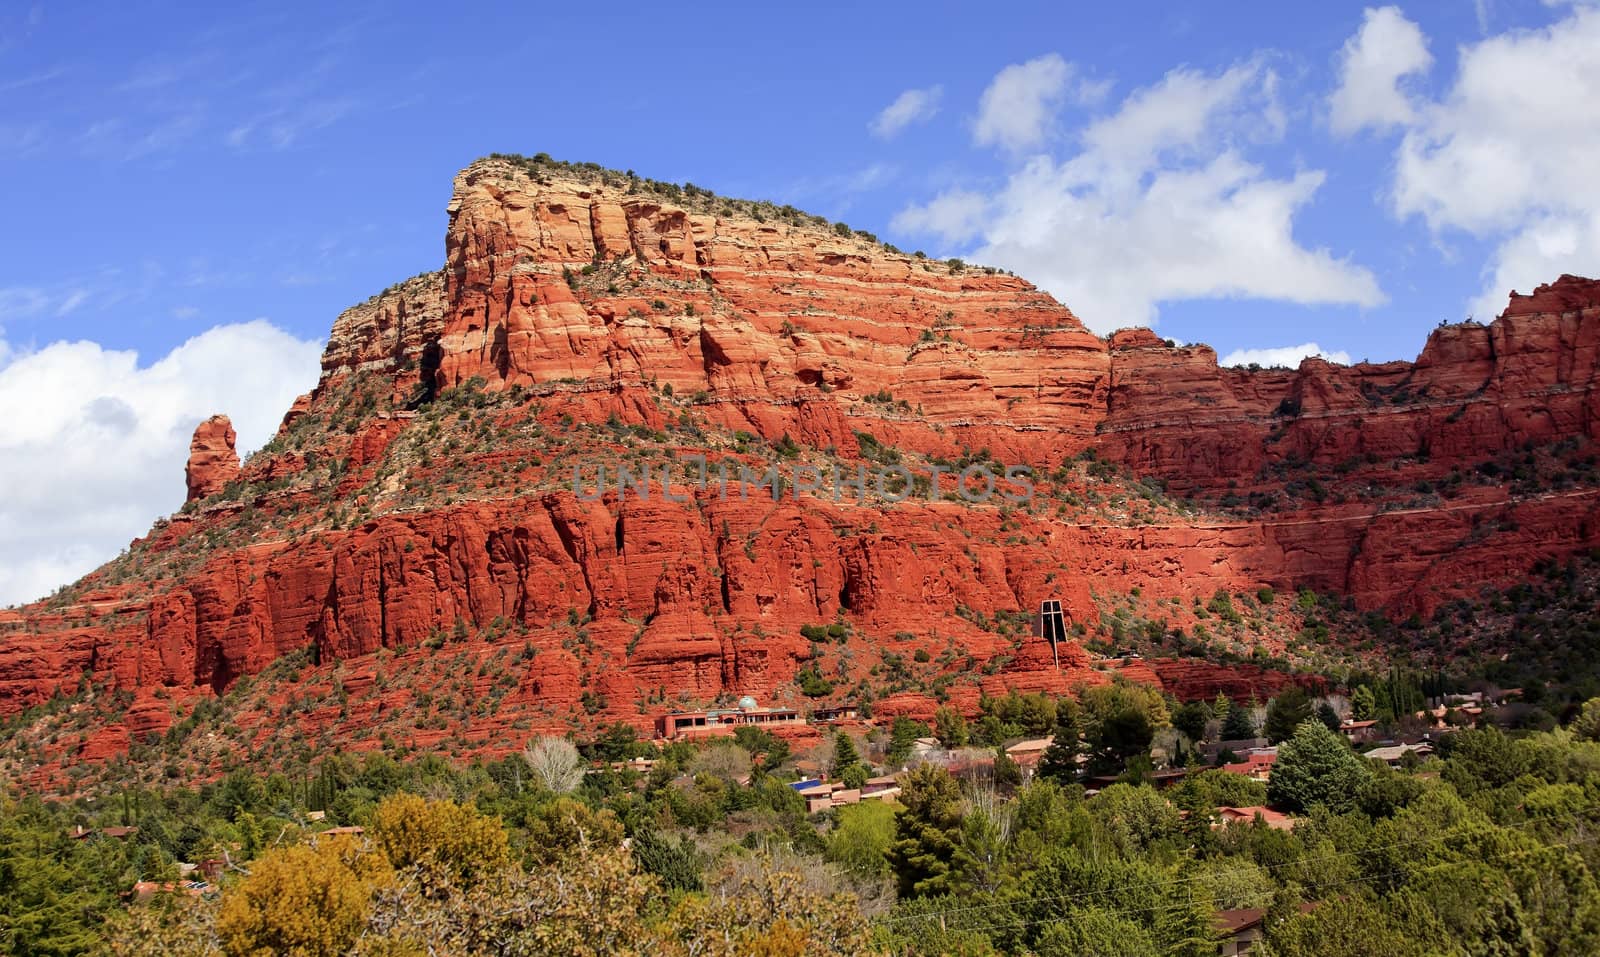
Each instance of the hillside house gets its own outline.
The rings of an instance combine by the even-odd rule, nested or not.
[[[1216,816],[1212,824],[1212,829],[1218,829],[1234,824],[1252,825],[1258,819],[1269,828],[1276,830],[1292,831],[1296,825],[1296,819],[1286,814],[1261,806],[1235,807],[1226,806],[1217,808]]]
[[[1365,720],[1359,721],[1347,719],[1340,723],[1340,732],[1353,744],[1359,745],[1376,741],[1381,732],[1378,727],[1378,722],[1373,720]]]
[[[656,719],[658,737],[669,740],[703,737],[731,736],[736,728],[743,726],[769,727],[801,727],[807,724],[806,717],[796,710],[788,708],[762,708],[754,706],[753,699],[742,700],[740,708],[668,713]],[[750,707],[743,706],[747,700]]]
[[[1415,755],[1418,760],[1425,759],[1435,753],[1432,745],[1425,742],[1413,744],[1399,744],[1377,748],[1364,752],[1364,757],[1382,761],[1391,767],[1399,768],[1403,763],[1408,754]]]
[[[1265,783],[1270,780],[1271,773],[1278,756],[1276,747],[1247,753],[1242,760],[1220,766],[1220,770],[1249,777],[1253,780]]]

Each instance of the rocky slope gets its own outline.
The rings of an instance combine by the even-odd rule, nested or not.
[[[1113,598],[1164,628],[1282,653],[1294,636],[1273,625],[1270,601],[1250,626],[1199,625],[1212,596],[1307,586],[1398,617],[1525,575],[1534,562],[1600,544],[1593,442],[1600,424],[1600,283],[1569,277],[1519,297],[1494,324],[1440,327],[1415,362],[1339,367],[1311,358],[1296,371],[1221,369],[1207,346],[1172,347],[1144,329],[1097,339],[1065,308],[1018,277],[902,253],[784,206],[739,201],[588,167],[500,157],[475,163],[455,179],[443,268],[389,289],[334,321],[318,388],[288,411],[277,439],[239,468],[225,418],[197,429],[188,475],[191,502],[118,559],[53,600],[0,614],[0,716],[78,689],[127,696],[118,726],[86,729],[54,752],[107,755],[181,720],[196,698],[226,690],[287,655],[305,654],[340,677],[342,725],[352,734],[392,728],[398,711],[408,734],[510,748],[533,725],[622,718],[646,726],[656,712],[751,693],[770,703],[876,697],[882,711],[926,709],[936,697],[974,708],[979,695],[1108,680],[1113,669],[1071,642],[1057,656],[1028,635],[1024,611],[1060,597],[1081,639],[1107,637]],[[914,492],[905,503],[787,494],[780,500],[689,487],[693,455],[732,467],[834,470],[909,468]],[[975,466],[970,482],[1012,464],[1034,467],[1038,493],[1029,505],[965,500],[946,472],[942,495],[930,494],[932,469]],[[680,500],[574,492],[575,466],[591,489],[595,468],[672,463]],[[1282,673],[1217,675],[1188,664],[1135,670],[1182,693],[1271,690]],[[391,683],[449,655],[464,712],[440,718]],[[264,702],[255,743],[282,731],[287,700]],[[842,635],[812,642],[800,628],[831,623]],[[326,731],[326,716],[301,722],[308,737]]]

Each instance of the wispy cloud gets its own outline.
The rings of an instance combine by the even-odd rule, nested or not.
[[[91,123],[78,137],[78,142],[88,155],[115,161],[130,161],[169,151],[193,139],[204,125],[206,113],[203,107],[195,108],[159,119],[148,125],[134,123],[119,117]]]
[[[29,154],[39,149],[48,141],[44,126],[38,122],[24,126],[0,125],[0,156],[17,156]]]
[[[64,317],[76,310],[89,299],[89,293],[81,289],[76,289],[67,294],[66,298],[57,306],[54,313],[56,317]]]
[[[6,80],[0,80],[0,94],[7,93],[28,88],[47,83],[67,75],[68,71],[65,67],[58,66],[50,69],[25,76]]]
[[[937,114],[943,91],[941,86],[936,85],[928,88],[905,90],[876,116],[869,126],[874,135],[883,139],[891,139],[911,125],[927,121]]]
[[[230,147],[241,148],[261,144],[274,149],[284,149],[293,145],[305,134],[328,127],[351,113],[358,105],[352,97],[337,97],[301,103],[292,107],[275,108],[256,115],[233,127],[224,139]]]
[[[9,286],[0,288],[0,322],[32,318],[48,309],[51,299],[45,291],[32,286]]]

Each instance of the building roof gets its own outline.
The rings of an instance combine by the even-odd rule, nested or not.
[[[1424,743],[1416,744],[1401,744],[1375,748],[1364,753],[1364,757],[1390,762],[1400,761],[1407,753],[1413,752],[1421,756],[1432,754],[1434,750],[1430,744]]]
[[[1224,823],[1241,822],[1253,822],[1258,816],[1268,828],[1279,830],[1292,830],[1297,822],[1293,817],[1263,806],[1234,807],[1224,806],[1216,810]]]
[[[1214,925],[1222,936],[1233,936],[1258,925],[1263,921],[1267,913],[1266,909],[1253,908],[1221,910],[1214,913]],[[1296,906],[1300,913],[1308,913],[1316,909],[1317,902],[1304,902]]]
[[[112,838],[125,839],[137,833],[139,829],[137,826],[113,826],[96,829],[85,829],[80,826],[72,836],[76,839],[81,840],[94,835],[99,835]]]
[[[127,894],[138,901],[145,901],[159,893],[181,894],[194,897],[200,897],[210,890],[210,885],[204,881],[185,880],[177,882],[136,881]]]
[[[1260,924],[1266,914],[1265,909],[1249,908],[1217,911],[1214,916],[1214,922],[1219,933],[1225,936],[1232,936]]]
[[[1275,752],[1259,752],[1246,755],[1242,761],[1221,765],[1220,770],[1238,774],[1253,775],[1263,771],[1268,772],[1274,767],[1278,756]]]
[[[1006,754],[1011,755],[1026,753],[1042,752],[1047,750],[1053,742],[1053,738],[1047,737],[1043,738],[1025,739],[1006,747]]]

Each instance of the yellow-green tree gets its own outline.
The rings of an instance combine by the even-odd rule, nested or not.
[[[460,884],[503,869],[510,861],[509,843],[503,824],[496,818],[485,817],[473,807],[446,800],[430,801],[415,795],[401,794],[387,799],[377,807],[369,833],[375,847],[396,871],[411,871],[425,891],[432,892],[449,885]]]
[[[526,854],[530,861],[541,864],[554,862],[575,854],[615,849],[623,841],[624,827],[614,812],[608,809],[594,810],[581,801],[563,797],[542,806],[525,822],[528,835]]]
[[[869,939],[868,926],[857,901],[843,893],[830,892],[793,865],[781,866],[772,860],[765,860],[724,882],[713,896],[689,895],[673,911],[662,928],[668,944],[657,953],[703,957],[741,957],[750,953],[778,957],[839,957],[867,953]]]
[[[250,865],[250,876],[226,892],[216,926],[224,952],[232,957],[332,957],[350,949],[366,923],[373,891],[393,880],[391,869],[381,856],[368,852],[347,836],[321,840],[315,845],[300,845],[269,851]]]

